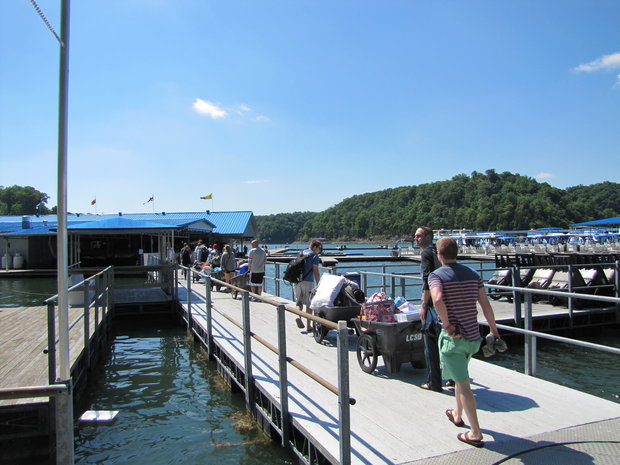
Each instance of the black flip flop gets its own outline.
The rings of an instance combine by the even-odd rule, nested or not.
[[[484,447],[484,442],[481,440],[473,440],[469,439],[466,437],[466,433],[460,433],[456,436],[458,440],[467,444],[475,447],[480,448]]]
[[[296,321],[296,323],[299,329],[303,329],[305,326],[301,318],[297,318]]]
[[[445,413],[451,423],[452,422],[455,426],[460,427],[461,427],[465,425],[463,420],[462,419],[457,423],[454,418],[453,413],[453,409],[447,409],[445,412]]]

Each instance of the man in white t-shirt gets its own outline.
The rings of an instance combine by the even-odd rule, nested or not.
[[[250,291],[261,296],[265,271],[266,258],[266,254],[264,250],[260,248],[258,240],[253,240],[251,243],[252,248],[248,254],[248,271],[250,274]]]

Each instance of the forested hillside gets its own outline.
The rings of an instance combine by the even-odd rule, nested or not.
[[[382,239],[412,236],[413,229],[420,225],[427,225],[435,229],[449,229],[466,228],[479,231],[494,230],[518,230],[552,226],[565,227],[572,223],[620,215],[620,184],[608,182],[587,186],[576,186],[565,190],[556,188],[528,177],[506,172],[499,174],[492,169],[483,173],[473,172],[471,176],[460,174],[449,180],[414,186],[407,186],[354,196],[318,214],[304,224],[297,237],[301,240],[318,236],[334,239],[348,240],[357,239]]]
[[[265,216],[256,216],[257,226],[259,233],[259,240],[262,242],[277,243],[289,243],[294,241],[298,238],[299,232],[304,225],[318,214],[314,212],[296,212],[292,213],[284,213]]]

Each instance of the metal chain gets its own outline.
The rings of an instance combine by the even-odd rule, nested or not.
[[[30,0],[30,1],[34,8],[48,28],[53,34],[61,45],[61,46],[65,46],[64,45],[61,39],[55,31],[47,19],[38,5],[35,0]]]

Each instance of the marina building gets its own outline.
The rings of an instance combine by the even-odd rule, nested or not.
[[[240,249],[256,236],[256,222],[252,211],[232,211],[216,212],[208,210],[204,212],[119,213],[115,214],[68,214],[69,264],[81,263],[82,266],[133,265],[147,264],[151,257],[165,262],[167,248],[172,247],[175,252],[179,251],[183,243],[191,244],[200,239],[209,244],[235,244]],[[29,216],[0,216],[0,254],[2,258],[2,269],[52,269],[56,267],[56,249],[57,215],[33,215]]]

